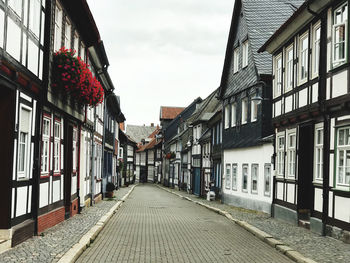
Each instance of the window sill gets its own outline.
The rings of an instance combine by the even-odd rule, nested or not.
[[[307,82],[307,78],[303,79],[300,79],[298,82],[298,86],[300,86],[306,83]]]
[[[258,191],[251,191],[252,194],[257,195],[258,193]]]
[[[244,193],[248,193],[248,189],[242,189],[243,194]]]
[[[339,62],[338,66],[337,64],[336,66],[332,65],[332,69],[331,69],[327,72],[334,73],[335,73],[342,70],[350,65],[350,63],[349,62],[345,62],[346,61],[342,62]],[[334,63],[333,61],[332,63]]]

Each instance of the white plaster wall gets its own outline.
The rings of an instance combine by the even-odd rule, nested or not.
[[[223,160],[223,168],[225,170],[226,164],[237,164],[237,190],[227,189],[225,187],[225,182],[223,179],[223,192],[230,195],[247,198],[249,199],[263,201],[271,203],[272,201],[272,192],[270,192],[270,196],[264,196],[264,164],[271,164],[271,157],[273,154],[273,148],[272,144],[265,144],[260,146],[245,148],[225,150]],[[251,164],[259,164],[258,173],[258,193],[251,193]],[[248,191],[243,193],[242,189],[242,164],[248,164]],[[271,179],[270,185],[272,185],[272,178],[273,172],[271,171],[270,181]]]
[[[14,218],[15,210],[14,211],[15,203],[16,202],[10,202],[12,203],[11,206],[11,218]],[[15,200],[15,188],[12,188],[12,200]]]
[[[275,102],[274,106],[275,104],[275,117],[280,116],[281,114],[281,100],[280,99],[279,101]]]
[[[57,181],[53,181],[52,188],[53,198],[52,202],[54,203],[60,200],[60,182],[58,179]]]
[[[291,95],[285,98],[285,113],[289,112],[293,110],[293,96]]]
[[[346,70],[339,73],[333,75],[333,79],[332,94],[332,98],[333,98],[347,94],[347,74],[348,74],[347,70]]]
[[[49,184],[48,182],[46,183],[41,183],[40,185],[40,189],[39,204],[39,208],[44,207],[48,205],[48,200],[49,188]]]
[[[27,196],[28,189],[26,185],[25,187],[18,187],[17,190],[17,194],[16,211],[16,217],[26,214]]]
[[[314,205],[314,210],[321,212],[322,212],[323,208],[322,205],[323,207],[323,203],[322,192],[323,190],[319,188],[315,188]]]
[[[61,188],[60,192],[61,200],[63,200],[64,190],[63,191],[64,187],[64,175],[61,175],[61,181],[60,179],[61,183]]]
[[[318,83],[315,83],[312,87],[312,103],[314,103],[318,101]]]
[[[334,217],[339,220],[345,221],[346,222],[350,222],[350,199],[348,198],[343,197],[335,196],[335,206]]]
[[[333,192],[329,192],[329,203],[328,207],[329,207],[328,211],[328,215],[331,217],[333,217]]]
[[[307,93],[308,89],[306,88],[302,89],[304,90],[299,91],[299,108],[306,106],[308,102],[307,99],[308,99],[308,95]]]
[[[76,176],[72,176],[71,187],[71,195],[75,194],[77,191],[77,174]]]
[[[292,203],[294,203],[295,197],[295,185],[293,184],[287,184],[287,202]]]
[[[277,194],[277,199],[282,200],[283,200],[283,194],[284,184],[280,182],[278,182],[277,185],[277,190],[276,188]]]
[[[28,197],[29,197],[27,201],[28,203],[27,209],[28,209],[27,213],[31,213],[31,209],[32,193],[32,185],[29,185],[28,188]]]
[[[329,100],[330,98],[330,93],[331,87],[330,89],[331,85],[331,83],[330,85],[331,81],[330,78],[327,78],[326,85],[326,99]]]

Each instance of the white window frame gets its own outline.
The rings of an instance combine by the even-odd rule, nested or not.
[[[298,48],[298,72],[299,78],[298,76],[299,81],[299,85],[300,85],[306,82],[309,74],[309,65],[308,61],[309,55],[309,31],[306,31],[305,33],[300,36],[299,35]],[[301,47],[304,40],[307,40],[307,48],[303,50],[301,50]],[[305,76],[302,76],[302,69],[304,65],[305,71]]]
[[[274,57],[274,64],[273,62],[274,70],[274,76],[273,87],[274,85],[273,92],[273,97],[275,98],[281,96],[282,94],[283,85],[282,80],[283,69],[282,58],[282,53],[280,53]],[[280,66],[280,67],[277,66],[280,64]],[[279,60],[280,62],[279,64]]]
[[[55,119],[54,124],[54,152],[53,156],[54,172],[54,173],[59,174],[61,169],[60,165],[61,147],[61,142],[60,144],[61,136],[61,121]],[[58,137],[57,134],[56,129],[56,125],[59,132]]]
[[[74,33],[73,48],[74,49],[76,53],[75,52],[75,57],[76,57],[80,54],[78,53],[79,51],[79,36],[76,30]]]
[[[20,114],[19,119],[18,143],[17,164],[17,178],[20,179],[28,179],[29,177],[30,154],[31,137],[31,133],[32,115],[33,113],[31,108],[22,104],[20,106],[20,111],[18,112],[22,113],[22,111],[28,111],[29,113],[29,121],[28,119],[29,126],[27,131],[21,131],[22,114]],[[21,158],[21,153],[23,153],[23,170],[20,170],[20,166]],[[21,143],[21,134],[25,134],[25,141]],[[21,151],[20,146],[23,145],[25,150]]]
[[[264,163],[264,195],[266,196],[270,196],[271,194],[271,185],[272,171],[272,167],[270,163],[266,163],[265,165]],[[268,188],[267,185],[267,181],[268,183]],[[266,172],[269,171],[268,173]]]
[[[350,170],[350,166],[347,166],[346,165],[346,156],[348,151],[350,154],[350,138],[346,144],[346,137],[344,134],[344,144],[340,146],[340,131],[344,131],[348,130],[349,138],[350,136],[350,126],[346,126],[346,127],[339,128],[337,131],[336,150],[336,156],[337,154],[336,161],[336,187],[339,188],[344,188],[344,190],[349,190],[350,182],[350,174],[348,177],[348,183],[346,183],[346,168],[349,167]],[[340,156],[343,156],[343,160],[344,164],[340,167],[339,168]],[[343,171],[342,180],[340,180],[340,177],[339,172],[341,167]],[[340,154],[341,151],[343,151],[343,154]]]
[[[255,163],[253,164],[251,164],[251,193],[255,194],[259,193],[258,192],[259,186],[258,188],[259,180],[259,164]],[[254,189],[254,182],[256,179],[256,189]],[[256,171],[256,173],[255,175],[253,171]]]
[[[348,28],[347,21],[347,13],[348,11],[347,2],[346,2],[333,11],[333,26],[332,31],[333,29],[332,40],[332,51],[333,67],[336,67],[346,62],[347,54],[347,45],[348,41],[347,26]],[[344,58],[340,59],[335,59],[336,55],[335,54],[335,46],[341,42],[337,43],[336,44],[335,38],[336,40],[335,34],[336,36],[336,28],[343,26],[344,26],[345,37],[344,50]],[[343,8],[346,7],[347,9],[345,20],[344,17],[340,23],[336,23],[335,19],[336,19],[335,13],[339,10]]]
[[[285,146],[286,142],[285,137],[285,133],[283,132],[279,133],[278,133],[276,137],[276,173],[277,177],[284,177],[284,172],[285,154]],[[283,142],[283,143],[280,142],[284,141]]]
[[[323,130],[323,123],[319,123],[315,125],[314,138],[314,181],[322,181],[323,179],[323,135],[324,137]],[[321,137],[320,141],[319,137]]]
[[[285,55],[285,65],[285,92],[287,92],[293,89],[294,77],[294,46],[293,44],[286,48]],[[291,58],[290,55],[290,51],[291,53]]]
[[[242,164],[242,192],[248,192],[248,186],[249,170],[249,165],[245,163],[246,164]],[[246,179],[246,188],[244,188],[244,183]],[[245,172],[245,168],[246,170],[246,175]]]
[[[233,73],[235,73],[239,71],[239,46],[234,49],[233,65]]]
[[[251,106],[251,122],[253,122],[257,121],[258,117],[258,101],[250,99],[252,100],[250,100]],[[255,93],[251,98],[255,97],[256,95]]]
[[[231,164],[226,164],[225,167],[226,168],[225,171],[225,187],[226,189],[230,189],[231,187]]]
[[[49,175],[50,167],[50,147],[51,127],[51,118],[47,116],[43,115],[42,134],[42,140],[41,159],[41,174],[42,176]],[[47,151],[47,154],[45,154],[45,147]],[[43,167],[47,167],[44,170]],[[48,126],[45,125],[48,123]]]
[[[229,109],[230,105],[228,103],[225,107],[225,129],[228,129],[230,126],[230,122],[229,124],[230,118],[230,113],[229,115],[230,107]]]
[[[243,100],[242,98],[242,124],[246,124],[248,121],[248,99],[246,96]]]
[[[66,16],[65,23],[65,34],[64,36],[65,40],[64,38],[65,46],[68,49],[72,48],[71,47],[71,41],[72,29],[72,25],[68,18]]]
[[[77,168],[78,150],[77,145],[78,141],[78,137],[79,135],[77,127],[74,127],[73,130],[73,135],[72,144],[73,142],[72,150],[72,154],[73,160],[72,164],[73,168],[72,167],[73,173],[77,172]]]
[[[244,68],[248,66],[248,59],[249,43],[247,39],[242,45],[242,68]]]
[[[319,29],[321,32],[321,22],[319,21],[313,25],[312,42],[312,77],[315,78],[319,75],[319,64],[320,60],[319,60],[321,55],[320,52],[320,42],[321,42],[320,38],[315,38],[317,37],[317,33],[316,33]]]
[[[237,103],[233,103],[231,106],[231,127],[232,127],[236,126],[237,120]]]
[[[59,3],[56,1],[55,13],[55,17],[54,40],[54,51],[58,51],[61,47],[62,43],[62,34],[63,16],[63,10]]]
[[[237,179],[238,171],[238,167],[237,163],[233,163],[235,164],[232,164],[231,173],[232,171],[232,177],[231,175],[232,182],[231,184],[232,190],[237,190]]]
[[[296,154],[297,136],[296,129],[292,129],[287,131],[286,142],[287,162],[287,177],[290,178],[295,178],[296,176]],[[294,145],[290,145],[291,140],[294,136]]]

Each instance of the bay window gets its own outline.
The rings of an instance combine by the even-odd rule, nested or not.
[[[306,81],[308,76],[308,63],[309,45],[309,41],[308,32],[307,32],[299,38],[299,83],[302,83]]]
[[[253,193],[257,193],[258,191],[258,166],[259,168],[258,164],[252,164],[251,167],[251,192]]]
[[[226,184],[225,185],[226,189],[230,189],[231,187],[231,166],[230,164],[226,164],[226,172],[225,176],[226,176],[225,180]]]
[[[286,77],[285,90],[286,92],[291,90],[293,87],[293,64],[294,60],[293,49],[294,48],[292,44],[291,46],[286,49]]]
[[[349,186],[350,184],[350,127],[345,127],[347,128],[342,128],[338,130],[337,143],[337,164],[336,168],[337,174],[337,179],[336,181],[338,186]]]
[[[282,55],[280,54],[274,58],[274,92],[273,96],[274,98],[280,96],[282,91]]]
[[[347,4],[344,4],[338,8],[334,11],[333,37],[333,66],[337,66],[345,62],[346,60],[347,49],[346,45],[347,41],[347,22],[348,10]]]
[[[232,190],[237,190],[237,164],[232,164]]]
[[[314,155],[314,180],[322,180],[323,178],[323,124],[321,123],[322,124],[317,124],[315,127]]]

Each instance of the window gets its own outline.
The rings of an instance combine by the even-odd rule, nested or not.
[[[264,195],[266,196],[270,196],[271,186],[271,164],[265,164],[264,169]]]
[[[234,73],[238,72],[239,68],[239,47],[238,47],[234,49],[233,65],[233,73]]]
[[[251,171],[251,192],[253,193],[257,193],[258,191],[258,164],[252,164]]]
[[[346,60],[346,53],[347,47],[346,49],[347,35],[347,21],[348,11],[347,4],[344,4],[334,11],[334,15],[333,36],[333,66],[337,66],[345,62]]]
[[[322,175],[323,169],[323,124],[321,123],[322,124],[317,124],[315,127],[315,134],[314,161],[314,179],[317,180],[322,180],[323,178],[323,173]]]
[[[78,156],[77,145],[78,135],[77,128],[74,128],[73,131],[73,150],[72,152],[73,162],[72,166],[73,164],[73,172],[76,172],[77,168],[77,154]],[[102,157],[102,152],[101,155]]]
[[[248,49],[249,45],[248,44],[248,40],[244,42],[242,46],[242,68],[246,67],[248,64]]]
[[[320,51],[320,32],[321,34],[320,22],[316,24],[315,25],[313,29],[313,48],[312,57],[313,55],[312,66],[313,70],[312,72],[314,77],[318,76],[319,65]]]
[[[56,120],[55,119],[54,128],[54,172],[56,173],[60,173],[60,138],[61,133],[60,128],[60,122]]]
[[[242,124],[243,124],[247,123],[248,119],[248,99],[246,98],[242,100]]]
[[[38,37],[39,37],[40,29],[40,21],[41,5],[40,0],[31,0],[30,3],[30,8],[29,23],[29,27],[32,32]],[[43,36],[42,37],[43,39]]]
[[[42,139],[41,166],[41,173],[44,174],[48,174],[49,172],[49,162],[50,144],[50,134],[51,134],[50,130],[51,126],[50,127],[51,122],[49,118],[45,116],[43,119],[42,132]]]
[[[307,32],[302,36],[300,37],[299,42],[299,81],[302,82],[306,81],[306,80],[308,76],[308,53],[309,55],[308,48],[308,44],[309,46],[308,39],[308,32]]]
[[[274,98],[280,96],[282,91],[282,55],[280,54],[276,56],[274,60]]]
[[[226,186],[225,184],[226,189],[230,189],[231,187],[231,166],[230,164],[226,164],[226,176],[225,181],[226,179]]]
[[[61,48],[62,34],[62,9],[57,3],[55,10],[55,24],[54,33],[55,37],[54,42],[54,51],[56,51],[60,49]]]
[[[225,108],[225,129],[229,128],[229,117],[230,119],[229,112],[229,105],[226,105]]]
[[[232,188],[233,190],[237,190],[237,164],[232,164]]]
[[[8,0],[8,5],[20,18],[22,15],[22,0]]]
[[[257,120],[258,114],[258,102],[253,100],[251,100],[251,122],[253,122]],[[253,95],[252,97],[253,97],[257,95]]]
[[[248,164],[243,164],[242,167],[242,190],[246,192],[248,188]]]
[[[18,178],[28,178],[28,174],[29,170],[28,165],[29,165],[30,153],[29,148],[30,144],[31,116],[31,112],[28,108],[21,107],[20,116],[19,132],[18,151],[18,165],[17,169],[18,173]]]
[[[67,17],[66,19],[65,26],[65,47],[69,49],[71,48],[71,24]]]
[[[293,45],[286,49],[286,77],[285,90],[286,92],[291,90],[293,87],[293,63],[294,59],[293,50]]]
[[[349,186],[350,184],[350,127],[345,127],[347,128],[342,128],[338,130],[337,143],[337,181],[337,185],[342,186]]]
[[[75,51],[76,51],[75,56],[78,56],[79,46],[79,37],[77,32],[75,32],[74,35],[74,41],[73,46],[75,47],[73,47]]]
[[[295,168],[296,150],[296,133],[294,132],[290,133],[288,133],[287,142],[287,171],[288,177],[295,177]]]
[[[84,62],[85,60],[86,62],[86,58],[85,47],[83,43],[84,42],[81,42],[80,51],[80,56]]]
[[[284,151],[285,145],[285,139],[284,135],[278,135],[277,138],[277,153],[276,151],[277,159],[277,176],[284,176],[284,155],[285,149]]]
[[[231,127],[232,127],[236,126],[236,121],[237,109],[237,105],[238,104],[234,103],[231,106]]]

